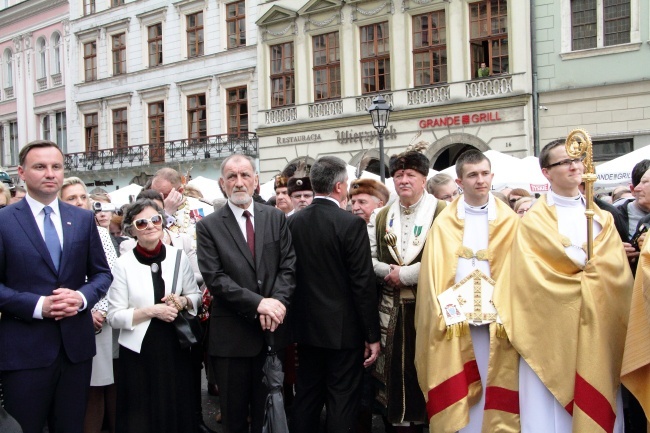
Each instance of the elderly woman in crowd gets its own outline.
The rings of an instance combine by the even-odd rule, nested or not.
[[[192,374],[190,350],[181,348],[173,322],[181,309],[186,309],[195,315],[200,301],[200,293],[189,260],[185,254],[181,255],[175,294],[171,293],[173,284],[177,249],[162,242],[163,234],[164,212],[153,200],[141,199],[130,206],[123,217],[124,231],[137,237],[137,245],[118,259],[113,270],[114,280],[108,294],[109,305],[108,320],[112,327],[121,329],[119,338],[120,350],[119,376],[117,395],[117,431],[121,433],[152,432],[160,433],[193,432],[197,431],[197,420],[195,416],[195,401],[192,397]]]
[[[9,190],[5,184],[0,182],[0,208],[7,206],[10,202],[11,198],[11,195]]]
[[[113,347],[112,330],[105,320],[108,308],[108,303],[105,297],[91,308],[96,335],[96,347],[97,353],[93,359],[91,380],[84,426],[84,433],[101,433],[106,408],[109,430],[115,432],[115,393],[113,363]],[[69,204],[86,209],[90,209],[90,202],[85,184],[77,177],[64,178],[59,194],[61,200]],[[98,226],[98,230],[104,251],[110,268],[112,268],[117,258],[116,252],[107,229]]]

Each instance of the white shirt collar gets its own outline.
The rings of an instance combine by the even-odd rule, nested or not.
[[[336,205],[340,207],[340,202],[339,202],[335,199],[333,197],[325,196],[316,196],[313,198],[318,199],[326,199],[331,201],[336,204]]]
[[[235,217],[239,219],[242,218],[244,211],[247,210],[250,212],[252,218],[254,218],[254,202],[252,199],[251,201],[248,207],[249,208],[244,209],[240,207],[235,205],[229,200],[227,201],[228,205],[233,213]]]
[[[42,213],[43,209],[46,205],[38,201],[31,197],[28,192],[25,197],[25,198],[34,216],[36,216]],[[48,204],[52,209],[54,214],[60,216],[59,203],[57,197],[52,202]]]
[[[567,197],[561,196],[551,190],[547,195],[547,199],[546,200],[548,205],[552,206],[556,205],[564,207],[576,207],[580,206],[584,207],[586,203],[583,195],[579,194],[578,196],[572,197]]]

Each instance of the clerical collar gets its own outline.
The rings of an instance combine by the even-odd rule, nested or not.
[[[464,196],[462,195],[458,198],[457,216],[460,220],[465,219],[465,214],[467,213],[475,215],[487,214],[489,222],[495,220],[497,215],[497,209],[495,199],[493,195],[490,192],[488,196],[488,201],[485,205],[479,206],[474,206],[470,205],[464,200]]]
[[[423,200],[425,195],[425,192],[423,192],[419,200],[414,204],[408,207],[403,205],[400,201],[399,204],[401,212],[405,214],[405,215],[409,215],[417,211],[417,209],[419,205]]]
[[[555,205],[563,207],[585,207],[586,204],[584,196],[581,193],[576,196],[570,197],[561,196],[551,190],[547,195],[547,205],[551,206]]]

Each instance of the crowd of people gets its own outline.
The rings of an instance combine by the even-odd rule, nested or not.
[[[255,160],[245,155],[229,155],[221,164],[219,185],[227,200],[212,203],[208,214],[200,191],[189,188],[175,169],[160,168],[133,202],[117,209],[106,194],[90,194],[80,178],[64,177],[62,152],[51,141],[33,141],[20,150],[19,174],[27,189],[0,189],[0,378],[5,408],[26,433],[74,433],[127,432],[209,433],[201,406],[201,378],[205,373],[211,392],[219,395],[220,420],[226,433],[262,433],[269,390],[263,367],[271,353],[284,361],[284,395],[291,433],[316,433],[324,408],[326,432],[372,432],[372,415],[381,415],[386,433],[518,432],[529,433],[605,432],[646,432],[650,385],[650,328],[642,275],[650,254],[644,233],[650,226],[650,159],[639,162],[632,170],[632,186],[596,197],[592,227],[588,230],[581,158],[569,158],[563,139],[546,144],[539,155],[540,169],[552,187],[546,195],[534,195],[521,188],[493,191],[491,162],[483,153],[471,149],[456,159],[456,178],[440,173],[427,180],[430,163],[417,144],[390,158],[388,166],[396,191],[371,178],[349,179],[344,160],[324,155],[311,164],[292,165],[274,178],[275,196],[267,202],[260,197]],[[197,344],[185,344],[178,322],[200,322]]]

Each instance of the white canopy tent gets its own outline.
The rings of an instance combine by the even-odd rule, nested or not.
[[[619,186],[627,186],[631,184],[631,172],[635,165],[644,159],[650,159],[650,146],[646,146],[612,160],[596,166],[597,181],[595,183],[595,187],[601,189],[612,188]]]
[[[197,177],[188,182],[188,185],[192,186],[198,189],[203,195],[204,199],[211,202],[218,198],[222,198],[224,197],[219,187],[218,181],[201,176]]]
[[[137,196],[142,189],[142,186],[135,184],[131,184],[127,186],[108,193],[112,203],[117,207],[121,207],[122,205],[130,203],[130,197],[133,196],[133,197]]]
[[[538,157],[530,156],[521,159],[493,150],[489,150],[483,153],[490,161],[494,178],[492,184],[492,190],[499,191],[505,187],[514,188],[522,188],[532,193],[539,192],[545,192],[549,190],[549,184],[547,180],[543,175],[539,166]],[[456,175],[455,166],[451,166],[441,172],[447,174],[456,179]]]

